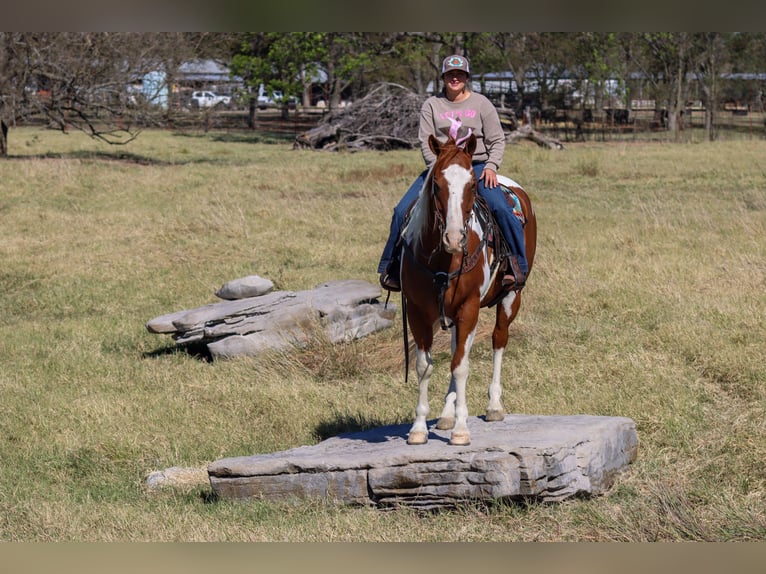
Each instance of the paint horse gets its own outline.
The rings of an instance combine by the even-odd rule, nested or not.
[[[485,421],[503,421],[504,412],[501,400],[501,370],[503,353],[507,343],[509,326],[519,312],[522,291],[510,291],[502,286],[502,274],[494,246],[490,242],[488,229],[475,209],[477,184],[471,162],[477,139],[471,134],[463,147],[452,138],[444,145],[431,135],[428,145],[437,156],[410,214],[409,221],[403,233],[404,246],[401,263],[401,282],[407,319],[416,347],[416,367],[419,389],[415,420],[408,434],[408,444],[425,444],[428,439],[428,386],[433,370],[431,351],[436,326],[440,321],[443,328],[451,328],[451,379],[444,406],[436,426],[440,430],[452,429],[450,445],[470,445],[470,434],[467,425],[466,383],[469,373],[469,354],[475,336],[480,307],[496,306],[496,317],[492,340],[494,354],[493,370]],[[536,246],[536,218],[528,196],[518,184],[501,176],[500,180],[518,199],[525,220],[524,231],[527,261],[531,272]]]

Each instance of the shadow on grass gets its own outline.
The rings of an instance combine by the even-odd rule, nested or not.
[[[12,160],[53,160],[72,159],[125,162],[140,165],[154,165],[165,166],[178,165],[191,162],[172,162],[149,157],[127,152],[112,153],[104,152],[79,150],[63,153],[48,152],[44,154],[28,155],[10,155],[5,159]]]
[[[294,142],[295,138],[295,134],[285,134],[276,132],[261,131],[250,133],[238,133],[230,132],[217,134],[209,136],[211,141],[225,143],[269,144],[281,144]]]
[[[149,359],[163,357],[163,356],[184,354],[188,356],[211,364],[214,360],[206,344],[201,343],[199,344],[189,344],[181,346],[175,345],[170,345],[147,352],[143,353],[143,358]]]
[[[199,493],[199,497],[204,504],[215,504],[220,501],[220,497],[216,492],[211,489],[204,489]]]

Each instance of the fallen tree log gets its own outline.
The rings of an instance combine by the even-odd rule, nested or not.
[[[506,134],[506,141],[510,143],[515,143],[520,140],[528,140],[532,141],[538,145],[550,149],[563,150],[565,146],[561,141],[550,137],[535,130],[528,124],[518,126],[514,131]]]

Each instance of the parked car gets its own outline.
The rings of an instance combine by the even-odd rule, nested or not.
[[[263,109],[269,107],[273,107],[281,105],[285,99],[283,92],[279,90],[275,90],[272,92],[267,92],[263,84],[261,84],[258,91],[257,102],[258,108]],[[292,96],[287,97],[287,103],[289,107],[294,108],[298,101],[297,97]]]
[[[223,105],[228,106],[231,102],[231,97],[226,95],[220,95],[210,91],[194,91],[191,97],[191,103],[192,107],[205,108],[210,108],[219,105]]]
[[[257,104],[260,109],[264,109],[268,107],[275,106],[283,100],[283,96],[282,91],[276,90],[269,94],[262,88],[261,88],[257,97]]]

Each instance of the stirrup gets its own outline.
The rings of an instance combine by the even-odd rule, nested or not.
[[[392,292],[397,292],[401,291],[401,286],[399,280],[394,279],[389,273],[385,272],[380,275],[380,284],[382,288]]]
[[[525,286],[526,276],[520,269],[517,258],[513,255],[509,255],[506,260],[508,269],[505,271],[511,271],[503,276],[502,283],[503,286],[516,291],[520,290]]]

